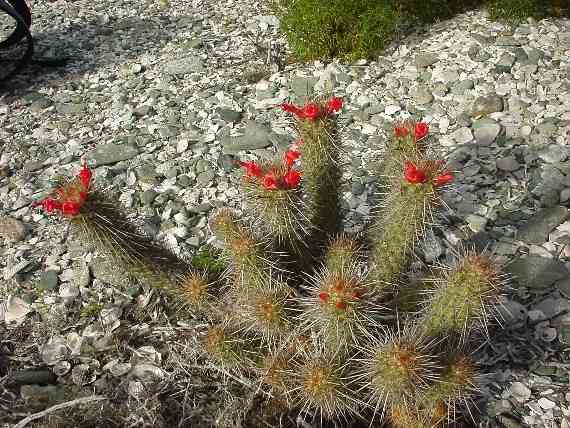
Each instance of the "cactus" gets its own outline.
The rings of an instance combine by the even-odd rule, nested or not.
[[[489,256],[468,251],[459,253],[454,267],[436,268],[417,281],[406,277],[406,269],[414,248],[434,221],[436,211],[442,206],[441,194],[453,179],[444,162],[428,154],[427,124],[408,121],[395,126],[394,140],[388,143],[379,177],[385,196],[374,213],[366,242],[342,233],[340,205],[340,147],[336,139],[336,114],[342,107],[342,100],[318,98],[300,107],[285,103],[281,108],[295,116],[300,139],[275,162],[237,161],[246,170],[241,184],[247,207],[243,217],[228,209],[221,209],[210,218],[210,230],[217,236],[226,268],[220,277],[187,265],[168,251],[140,235],[107,197],[91,189],[91,172],[84,166],[77,179],[61,186],[49,197],[39,203],[48,213],[60,213],[75,227],[79,235],[99,245],[112,261],[148,284],[164,291],[195,315],[202,317],[209,326],[198,342],[212,366],[232,378],[247,379],[254,393],[264,393],[280,412],[285,407],[322,421],[359,418],[397,428],[411,427],[420,428],[446,427],[458,419],[476,392],[478,366],[470,356],[485,331],[505,279]]]

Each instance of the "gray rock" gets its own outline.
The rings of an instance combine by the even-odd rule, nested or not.
[[[542,244],[546,242],[551,231],[553,230],[570,217],[570,211],[564,207],[559,206],[540,210],[523,225],[519,229],[516,236],[517,240],[535,244]]]
[[[199,72],[202,72],[204,69],[203,60],[198,56],[192,55],[188,55],[187,57],[175,59],[165,64],[163,69],[167,74],[172,75],[181,75]]]
[[[14,218],[7,216],[3,216],[5,217],[0,217],[0,237],[9,241],[19,242],[25,238],[26,234],[26,228],[22,222]]]
[[[490,95],[478,97],[474,102],[471,109],[471,117],[477,117],[487,115],[491,113],[503,111],[504,105],[502,97],[495,94],[490,94]]]
[[[237,122],[241,119],[242,113],[231,109],[225,108],[219,108],[218,112],[223,120],[227,122]]]
[[[272,135],[272,131],[267,127],[259,124],[253,121],[250,121],[245,128],[243,136],[235,137],[230,137],[222,141],[223,149],[224,154],[235,154],[242,150],[253,150],[265,148],[272,144],[272,139],[276,137]]]
[[[426,53],[424,54],[420,54],[415,56],[414,60],[414,64],[415,64],[417,68],[425,68],[434,64],[438,62],[439,60],[438,55],[434,53]]]
[[[538,153],[539,158],[548,163],[553,163],[562,162],[567,159],[568,151],[563,147],[555,144],[551,144],[544,149]]]
[[[49,291],[53,290],[57,287],[59,279],[58,278],[58,272],[53,270],[44,271],[41,275],[40,282],[39,280],[38,287],[40,289]]]
[[[471,131],[468,127],[462,127],[452,132],[451,136],[457,143],[461,144],[465,144],[473,140],[473,135]]]
[[[498,169],[508,172],[512,172],[518,170],[521,166],[515,158],[514,156],[507,156],[496,160],[496,165]]]
[[[488,52],[477,45],[473,45],[468,49],[468,54],[469,58],[473,61],[480,62],[484,62],[490,59],[492,57],[491,56]]]
[[[60,103],[56,104],[56,110],[58,113],[65,114],[78,114],[83,113],[85,109],[85,105],[82,103]]]
[[[521,42],[512,36],[499,36],[498,38],[497,36],[495,43],[499,46],[508,46],[512,47],[521,46]]]
[[[423,105],[428,104],[432,102],[434,98],[432,94],[427,88],[423,86],[419,86],[413,93],[413,98],[417,105]]]
[[[528,56],[526,52],[523,48],[518,48],[516,49],[515,49],[514,53],[517,62],[521,63],[521,65],[525,65],[528,64]]]
[[[474,83],[472,80],[469,79],[458,82],[452,87],[451,92],[456,95],[462,95],[468,90],[470,90],[474,88]]]
[[[193,181],[188,175],[182,175],[178,177],[177,178],[177,182],[180,186],[184,187],[188,187],[192,185]]]
[[[528,60],[528,64],[538,65],[539,61],[544,58],[545,55],[543,51],[539,49],[533,48],[528,48],[526,52],[527,52]]]
[[[482,146],[488,146],[492,144],[498,136],[501,131],[501,125],[493,119],[487,118],[483,118],[483,119],[475,121],[472,126],[474,131],[474,136],[477,143]]]
[[[100,145],[93,151],[87,154],[87,160],[95,163],[95,166],[98,166],[112,164],[117,162],[134,158],[139,154],[138,148],[133,144],[128,143],[126,144],[118,144],[110,143],[108,144]]]
[[[498,62],[496,63],[495,68],[498,73],[510,73],[510,72],[515,61],[515,56],[509,53],[503,53]]]
[[[45,386],[31,385],[23,385],[20,390],[20,394],[28,406],[29,410],[39,411],[56,404],[65,401],[66,394],[64,388],[59,385],[49,385]]]
[[[549,287],[555,282],[567,277],[569,273],[564,264],[558,260],[534,256],[529,256],[524,258],[519,258],[506,267],[506,271],[515,277],[515,284],[529,288],[542,289]]]
[[[447,70],[445,71],[444,71],[438,75],[438,80],[439,80],[447,84],[455,82],[460,79],[459,78],[459,73],[455,70]]]
[[[212,181],[215,177],[215,172],[211,169],[198,174],[197,179],[196,178],[197,182],[198,183],[202,185],[206,185]]]
[[[308,77],[294,76],[290,82],[290,88],[291,92],[299,98],[303,98],[313,94],[315,85],[318,81],[318,79],[313,77]]]
[[[18,385],[40,385],[51,384],[55,383],[57,379],[55,375],[49,370],[26,369],[22,369],[15,372],[11,377],[13,382]]]
[[[230,155],[221,155],[218,159],[218,164],[225,172],[229,172],[233,171],[236,166],[234,156]]]
[[[141,201],[143,205],[148,206],[152,205],[153,202],[158,195],[158,194],[159,193],[152,189],[147,189],[149,190],[144,191],[141,196]]]
[[[468,224],[470,229],[474,232],[480,232],[484,231],[488,221],[486,218],[475,214],[472,214],[467,216],[465,220],[466,220]]]

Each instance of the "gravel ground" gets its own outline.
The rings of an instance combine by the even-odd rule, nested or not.
[[[426,121],[458,175],[456,191],[445,198],[450,210],[442,225],[429,234],[419,254],[427,264],[451,259],[454,246],[465,240],[492,251],[516,279],[504,300],[504,325],[479,352],[481,364],[493,374],[483,379],[482,426],[570,428],[570,20],[551,19],[510,28],[489,21],[482,11],[471,12],[423,29],[390,47],[376,62],[291,64],[288,60],[286,43],[278,33],[278,20],[258,3],[237,0],[115,1],[41,1],[33,1],[34,30],[42,56],[70,56],[70,64],[60,69],[29,68],[0,99],[0,308],[0,422],[14,423],[26,415],[62,401],[94,393],[112,396],[121,426],[220,426],[257,405],[231,398],[244,385],[225,386],[193,352],[193,342],[204,326],[176,311],[157,293],[130,283],[83,244],[67,238],[59,222],[29,206],[43,196],[56,177],[74,175],[83,157],[94,168],[96,185],[116,194],[145,231],[187,259],[212,238],[207,231],[207,213],[220,204],[240,207],[234,160],[269,157],[295,139],[289,119],[274,106],[286,100],[300,101],[309,93],[326,90],[344,98],[342,141],[347,153],[344,199],[347,231],[359,231],[368,217],[374,180],[368,173],[395,121],[409,114]],[[249,411],[245,418],[249,426],[260,426]],[[67,414],[67,425],[76,416]]]

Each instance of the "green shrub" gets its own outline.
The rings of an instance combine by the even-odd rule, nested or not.
[[[512,23],[517,23],[522,22],[529,17],[540,19],[549,16],[570,16],[570,5],[567,4],[567,0],[488,0],[487,7],[492,19],[502,20]]]
[[[368,57],[380,51],[396,30],[400,22],[400,16],[393,7],[391,0],[291,0],[283,4],[281,20],[282,28],[286,35],[295,56],[300,60],[329,59],[335,57],[353,59]]]

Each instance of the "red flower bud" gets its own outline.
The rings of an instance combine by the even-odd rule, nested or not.
[[[329,298],[330,298],[329,294],[325,292],[320,292],[318,296],[320,300],[324,302],[328,302]]]
[[[268,190],[276,190],[279,188],[279,184],[277,179],[274,173],[270,172],[265,175],[262,179],[262,185]]]
[[[416,124],[415,129],[415,141],[419,141],[427,136],[427,135],[429,131],[429,127],[427,123],[423,122],[420,122]]]
[[[92,176],[92,171],[88,168],[87,168],[86,164],[83,164],[82,168],[79,173],[79,179],[83,185],[84,189],[88,191],[90,184]]]
[[[404,174],[405,178],[408,182],[412,184],[417,184],[424,183],[428,180],[425,172],[417,168],[412,162],[406,161],[405,164]]]
[[[449,171],[444,171],[441,175],[437,176],[434,180],[434,186],[437,187],[445,185],[451,182],[454,178],[453,174]]]
[[[40,206],[49,214],[50,214],[55,210],[61,210],[61,202],[57,201],[50,197],[47,198],[41,201],[34,203],[34,206]]]
[[[295,170],[290,170],[284,175],[283,179],[286,185],[289,189],[295,188],[299,185],[301,178],[301,174],[299,171]]]
[[[300,153],[298,151],[291,148],[285,152],[284,157],[285,162],[288,167],[292,167],[292,166],[296,160],[300,157]]]
[[[305,117],[310,120],[315,120],[321,115],[321,111],[319,105],[315,103],[307,103],[303,108],[302,112],[304,117]]]
[[[338,97],[333,97],[328,101],[326,105],[326,109],[328,114],[342,110],[343,102],[342,98]]]
[[[238,165],[246,169],[246,176],[249,177],[253,177],[260,178],[262,175],[262,167],[255,162],[251,161],[243,162],[245,161],[237,161]]]

